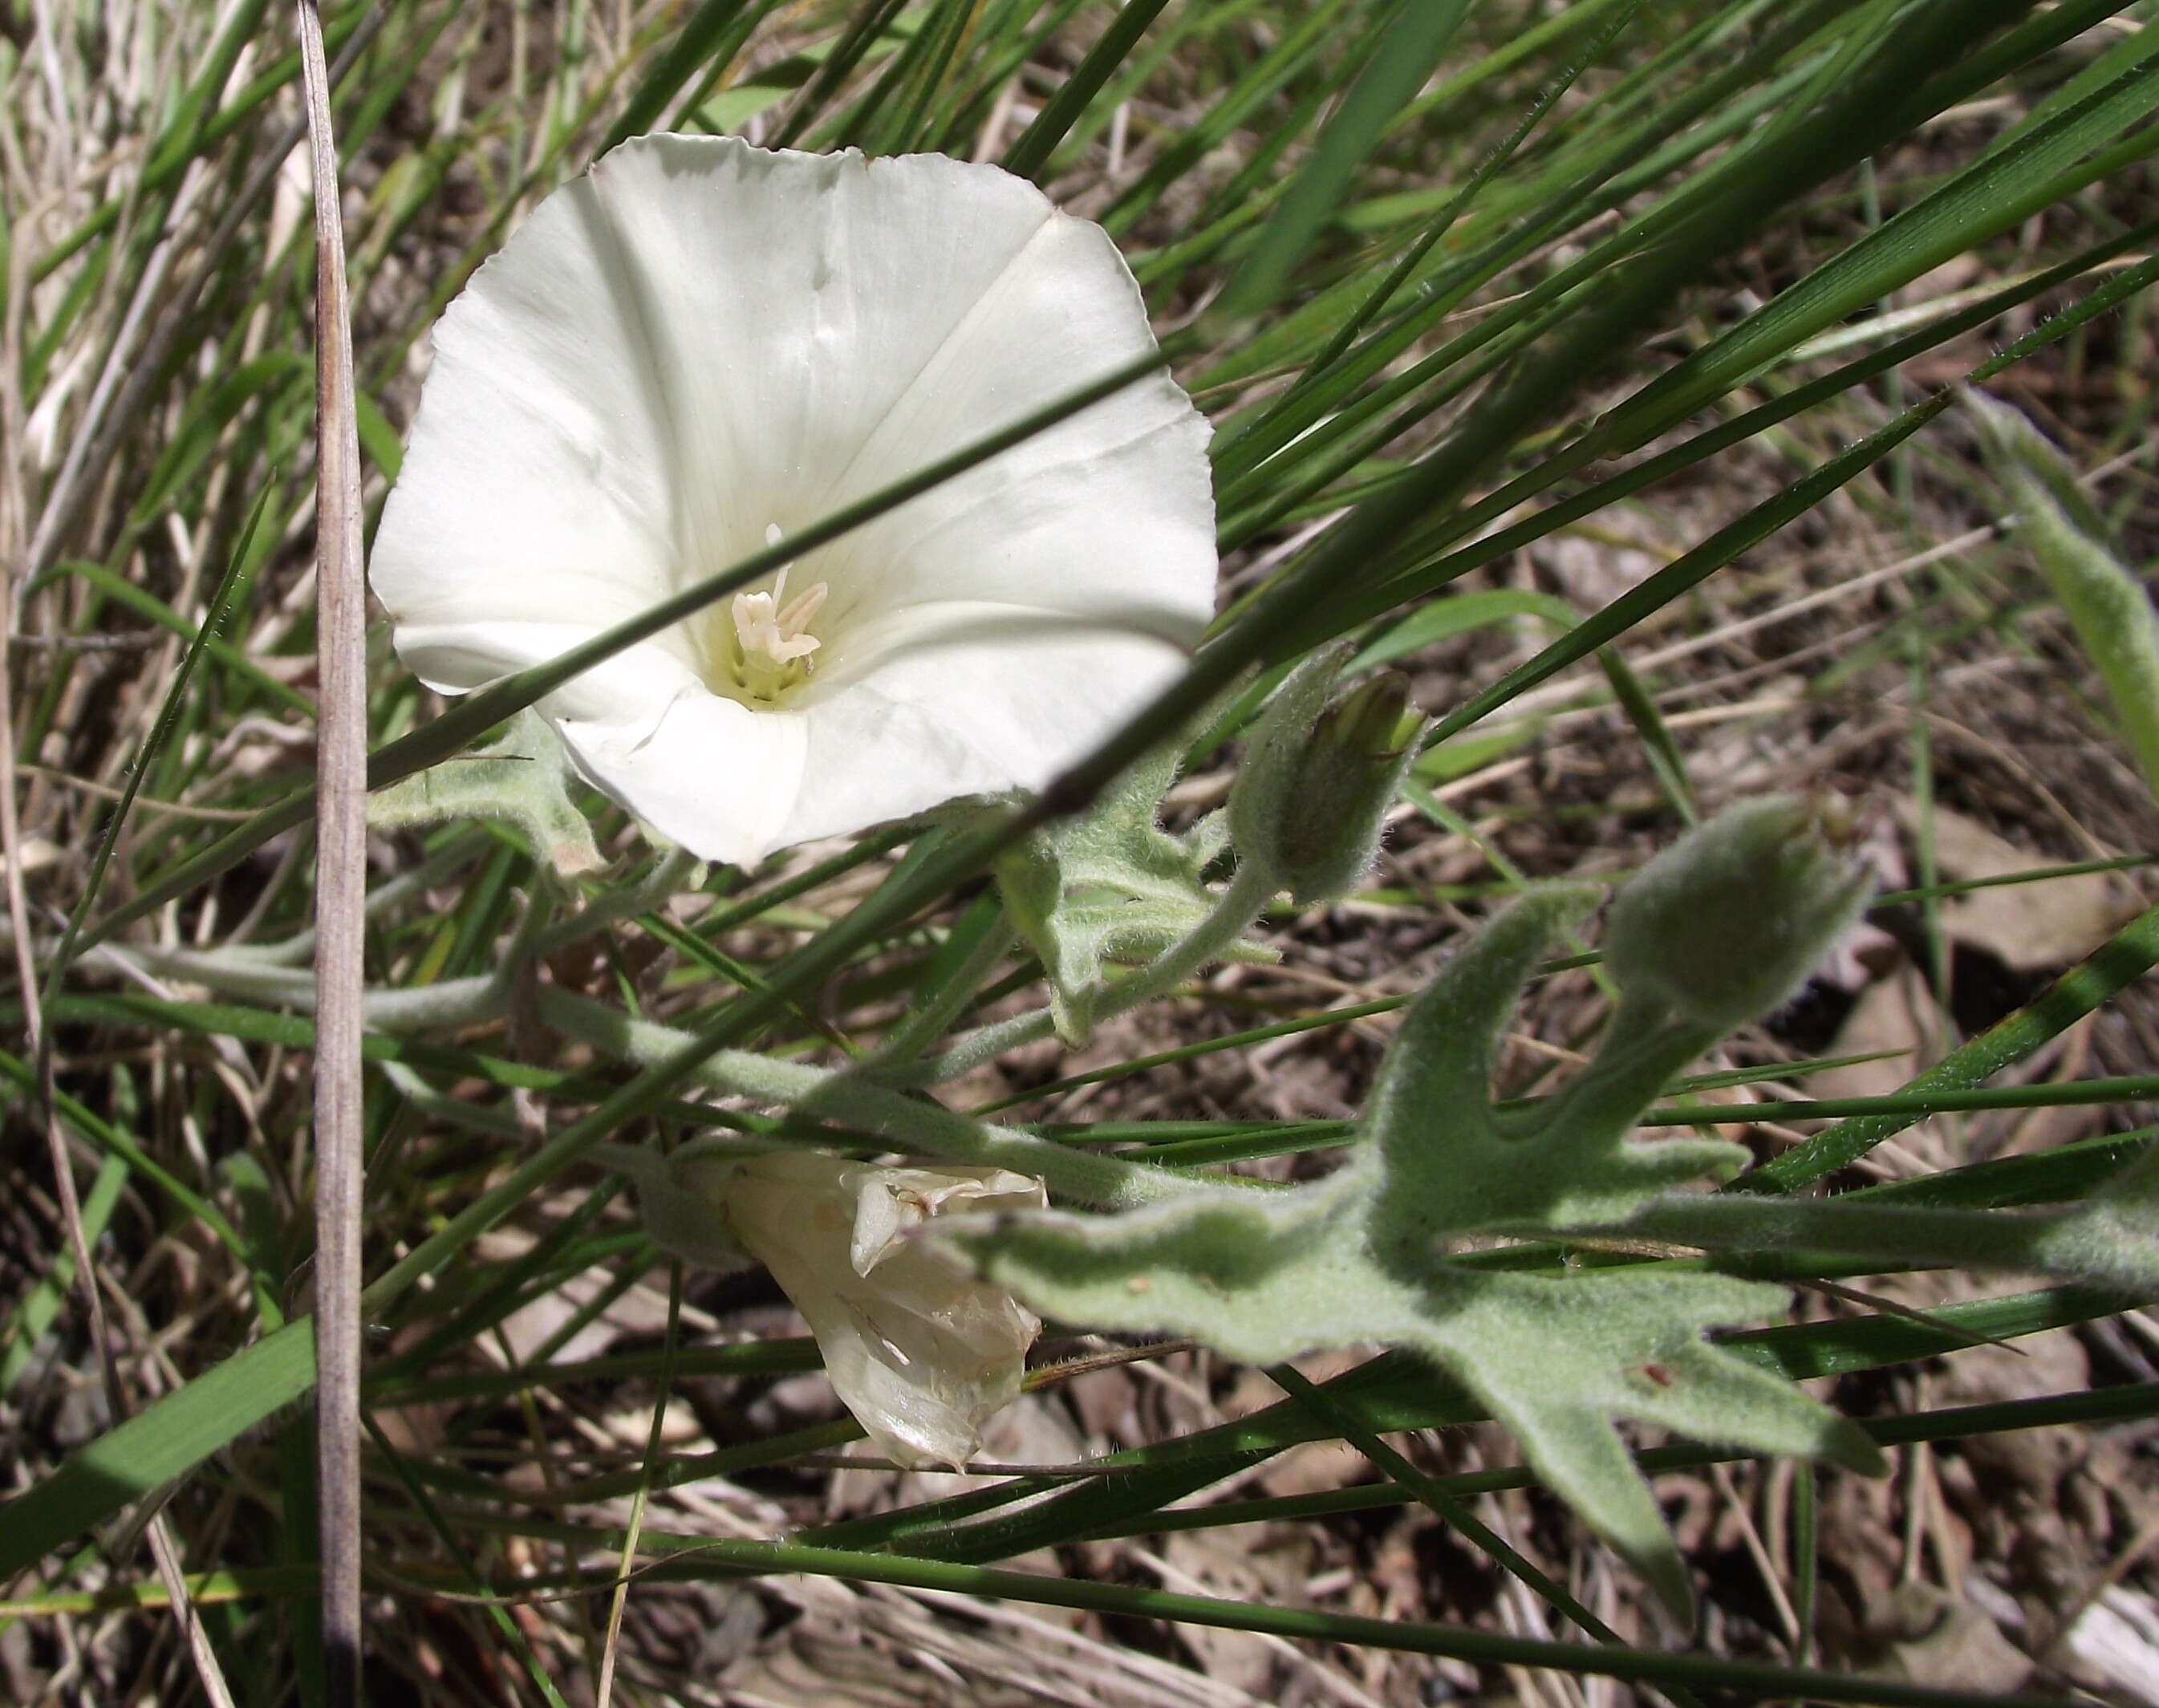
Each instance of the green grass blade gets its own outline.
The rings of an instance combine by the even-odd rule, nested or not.
[[[136,757],[91,860],[83,888],[45,972],[43,999],[49,1003],[57,993],[72,961],[84,923],[96,903],[121,834],[143,781],[177,722],[191,678],[212,634],[222,627],[268,500],[276,486],[275,473],[257,494],[241,536],[211,597],[203,625],[187,644],[153,727]]]
[[[81,1448],[25,1492],[0,1506],[0,1579],[24,1570],[81,1533],[191,1471],[206,1458],[310,1390],[313,1379],[313,1320],[300,1317],[217,1364]]]
[[[1433,747],[1463,732],[1527,691],[1601,649],[1823,501],[1889,453],[1948,407],[1949,396],[1942,393],[1851,447],[1779,494],[1753,509],[1592,615],[1436,723],[1426,741]]]
[[[1908,1095],[1958,1091],[1971,1089],[2053,1038],[2159,963],[2159,908],[2155,907],[2124,928],[2093,955],[2064,974],[2043,996],[1959,1048],[1903,1088]],[[1846,1167],[1920,1118],[1923,1110],[1916,1107],[1888,1114],[1850,1117],[1743,1176],[1727,1189],[1775,1193],[1797,1190]]]
[[[1114,21],[1007,152],[1001,163],[1008,172],[1037,179],[1077,120],[1088,110],[1102,87],[1131,54],[1140,39],[1166,4],[1168,0],[1127,0]]]
[[[759,0],[752,10],[750,0],[704,0],[624,103],[623,113],[593,151],[602,156],[629,138],[647,132],[683,87],[708,69],[722,69],[733,53],[722,49],[738,49],[748,33],[772,8],[771,0]]]
[[[1783,352],[1986,238],[2013,227],[2057,199],[2055,179],[2096,147],[2116,141],[2129,127],[2159,106],[2159,44],[2154,44],[2115,81],[1958,173],[1949,183],[1853,244],[1764,308],[1645,388],[1605,419],[1596,437],[1605,452],[1632,448],[1660,429],[1662,423],[1685,416],[1762,371]]]
[[[1282,295],[1307,247],[1339,211],[1344,194],[1395,117],[1432,75],[1468,11],[1468,0],[1401,0],[1348,91],[1339,109],[1319,137],[1291,187],[1222,294],[1216,310],[1227,319],[1264,313]]]

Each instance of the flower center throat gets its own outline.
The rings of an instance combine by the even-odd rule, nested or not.
[[[752,704],[771,705],[813,672],[815,655],[823,643],[807,629],[828,598],[828,584],[820,581],[787,599],[788,567],[780,569],[770,590],[737,593],[731,602],[732,626],[719,638],[717,667],[725,682],[714,684]],[[766,530],[767,544],[777,544],[781,536],[776,523]]]

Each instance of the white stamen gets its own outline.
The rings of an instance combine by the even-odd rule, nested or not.
[[[822,641],[805,630],[826,601],[827,586],[820,582],[788,598],[788,582],[793,563],[781,566],[768,590],[735,594],[731,608],[733,624],[731,672],[735,686],[746,691],[752,701],[770,703],[811,672]],[[779,546],[785,536],[779,524],[769,522],[763,536],[768,549]]]
[[[827,598],[828,585],[818,582],[784,604],[787,571],[780,571],[771,590],[736,594],[732,607],[736,637],[746,664],[784,667],[801,660],[805,671],[810,667],[807,660],[822,645],[819,638],[804,632]]]
[[[782,609],[779,620],[783,632],[798,635],[826,602],[829,589],[826,583],[818,582],[799,594],[795,600]],[[774,600],[780,596],[780,586],[775,586]],[[779,582],[784,584],[784,572]]]

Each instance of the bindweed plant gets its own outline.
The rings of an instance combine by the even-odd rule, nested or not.
[[[60,1622],[124,1608],[131,1643],[106,1684],[167,1700],[345,1702],[355,1686],[324,1656],[318,1478],[356,1477],[377,1699],[708,1700],[639,1612],[675,1581],[779,1573],[900,1587],[850,1605],[883,1643],[955,1592],[1308,1640],[1297,1690],[1370,1700],[1327,1643],[1696,1691],[1913,1705],[1984,1700],[1966,1685],[1818,1669],[1817,1467],[1963,1433],[2150,1418],[2151,1383],[1868,1416],[1802,1384],[2079,1323],[2159,1299],[2159,1172],[2139,981],[2159,961],[2159,914],[2114,892],[2104,925],[1969,1024],[1954,909],[1978,884],[2131,883],[2158,822],[2150,693],[2159,656],[2137,553],[2148,542],[2150,198],[2159,48],[2148,3],[1849,0],[870,0],[465,9],[435,0],[323,18],[354,281],[355,395],[370,574],[363,986],[325,993],[316,839],[344,808],[293,760],[313,744],[311,196],[292,43],[261,1],[34,9],[0,34],[9,648],[1,689],[15,1105],[53,1149],[5,1236],[22,1284],[0,1301],[0,1617],[56,1654]],[[1196,1592],[1128,1540],[1417,1503],[1511,1586],[1505,1630]],[[1271,1370],[1281,1405],[1142,1441],[1101,1441],[941,1498],[898,1482],[868,1507],[813,1511],[778,1475],[867,1437],[877,1460],[969,1475],[1041,1406],[1038,1390],[1126,1363],[1183,1363],[1204,1413],[1210,1362]],[[314,1017],[355,1001],[361,1025],[363,1454],[341,1472],[298,1405],[314,1385],[318,1115],[294,1063],[338,1048]],[[1780,1463],[1773,1633],[1673,1539],[1653,1473],[1722,1457]],[[1723,1104],[1837,1062],[1794,1043],[1792,1003],[1850,996],[1908,952],[1934,992],[1899,1091]],[[1980,873],[1944,864],[1946,801],[2024,801],[2074,861]],[[1214,1681],[1095,1649],[1030,1657],[1057,1700],[1228,1700]],[[2085,1141],[1997,1157],[1956,1129],[1930,1149],[1888,1142],[1933,1117],[2006,1108],[2107,1110]],[[1303,1441],[1351,1441],[1380,1479],[1357,1489],[1191,1502]],[[1973,732],[1972,680],[2049,684],[2041,763]],[[1571,1572],[1473,1497],[1535,1483],[1593,1538]],[[2012,1273],[2039,1291],[1922,1308],[1842,1284],[1913,1272]],[[1435,1472],[1393,1432],[1495,1421],[1520,1465]],[[1289,1047],[1328,1064],[1323,1113],[1265,1081],[1204,1076]],[[837,1405],[804,1423],[755,1385],[822,1368]],[[484,1689],[438,1662],[453,1622],[489,1660]],[[2048,1053],[2080,1027],[2119,1072]],[[1372,1355],[1318,1384],[1292,1361]]]

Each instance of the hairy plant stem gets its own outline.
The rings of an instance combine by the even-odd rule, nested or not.
[[[742,1051],[722,1050],[707,1058],[692,1077],[707,1089],[833,1120],[888,1140],[901,1149],[971,1166],[1002,1167],[1041,1178],[1055,1196],[1108,1209],[1130,1209],[1199,1190],[1199,1183],[1167,1170],[1073,1148],[1011,1129],[988,1126],[929,1102],[839,1071],[786,1063]],[[689,1044],[690,1035],[654,1022],[635,1020],[603,1005],[544,986],[535,992],[535,1012],[551,1027],[638,1066],[667,1060]]]
[[[108,944],[96,947],[92,957],[159,978],[306,1012],[314,1012],[316,1001],[313,974],[224,950],[188,950]],[[363,1022],[367,1032],[397,1034],[461,1027],[498,1017],[504,1012],[506,1001],[501,974],[491,972],[413,988],[370,988],[361,995]]]
[[[2009,1270],[2144,1291],[2151,1286],[2153,1265],[2145,1227],[2133,1221],[2125,1227],[2117,1202],[2104,1193],[2093,1201],[2061,1209],[2001,1211],[1855,1203],[1844,1199],[1792,1201],[1737,1195],[1677,1195],[1650,1202],[1623,1224],[1625,1235],[1737,1255],[1799,1252],[1876,1260],[1888,1267],[1934,1265],[1985,1272]]]
[[[386,915],[473,861],[483,846],[495,846],[479,835],[459,836],[410,869],[389,878],[369,891],[364,909],[370,922]],[[227,943],[220,946],[220,954],[272,965],[292,965],[306,961],[315,952],[316,934],[312,926],[275,942],[264,944]]]
[[[646,883],[619,895],[602,897],[571,918],[555,921],[552,907],[536,899],[504,950],[500,971],[407,988],[369,988],[362,993],[365,1030],[395,1034],[452,1029],[499,1018],[508,1007],[505,975],[604,929],[620,917],[645,911],[679,892],[679,879],[696,862],[670,854]],[[231,945],[202,950],[109,942],[97,946],[91,955],[121,969],[308,1013],[315,1004],[313,974],[296,966],[314,950],[314,933],[311,929],[274,944]],[[448,851],[378,888],[368,898],[370,918],[469,858],[469,850]],[[13,929],[0,919],[0,944],[13,943]],[[51,943],[39,939],[35,946],[39,956],[52,953]]]
[[[546,928],[537,938],[536,953],[544,956],[622,919],[647,913],[671,901],[677,894],[696,887],[702,863],[685,851],[673,848],[662,856],[645,880],[632,887],[592,898],[578,913]]]
[[[1106,991],[1094,1014],[1097,1023],[1170,994],[1192,976],[1228,954],[1283,885],[1278,877],[1254,859],[1241,864],[1207,917],[1188,936],[1155,960]],[[944,1082],[963,1076],[1011,1050],[1051,1034],[1054,1028],[1052,1012],[1047,1007],[965,1033],[945,1051],[920,1063],[883,1068],[879,1074],[890,1083],[918,1086]]]

